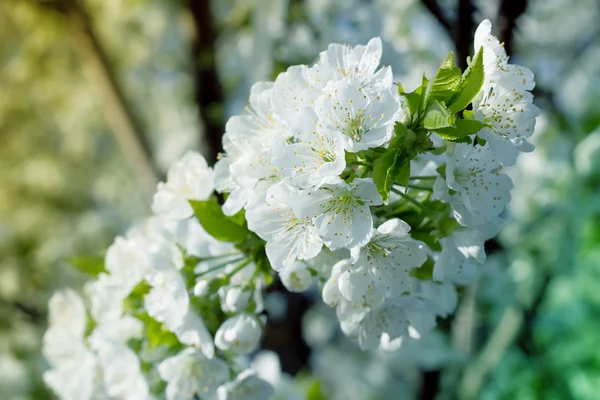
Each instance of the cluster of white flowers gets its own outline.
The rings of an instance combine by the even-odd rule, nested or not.
[[[303,292],[318,282],[325,303],[335,308],[343,333],[357,337],[361,348],[398,349],[406,338],[418,339],[435,328],[437,318],[452,314],[458,301],[456,285],[469,284],[475,275],[475,264],[485,260],[484,241],[496,235],[501,225],[501,213],[510,199],[511,180],[502,172],[503,166],[513,164],[519,151],[532,150],[526,139],[533,131],[537,109],[531,103],[532,73],[509,63],[503,49],[491,34],[488,20],[476,30],[476,55],[465,73],[445,61],[432,84],[427,82],[410,94],[394,83],[391,67],[378,68],[383,45],[377,37],[364,46],[330,45],[313,66],[292,66],[274,81],[254,84],[246,114],[230,118],[223,139],[224,152],[212,170],[201,156],[191,151],[170,168],[167,181],[159,185],[152,207],[155,215],[115,240],[105,256],[103,272],[85,287],[90,301],[91,321],[80,298],[71,290],[57,293],[50,302],[50,327],[45,336],[46,355],[52,368],[44,378],[62,399],[267,399],[274,391],[273,384],[249,367],[246,357],[258,348],[264,323],[262,291],[276,275],[291,292]],[[225,200],[220,207],[214,190]]]

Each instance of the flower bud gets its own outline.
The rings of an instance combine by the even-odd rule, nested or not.
[[[300,262],[296,262],[280,271],[280,278],[283,284],[289,291],[298,293],[305,291],[310,288],[313,280],[310,271],[304,263]]]
[[[218,291],[223,312],[231,312],[236,313],[244,311],[248,308],[250,297],[250,292],[247,288],[243,288],[239,286],[234,286],[232,287],[221,287]]]
[[[244,313],[232,317],[226,320],[219,328],[215,336],[215,345],[222,350],[227,350],[231,349],[238,353],[246,354],[252,352],[256,347],[261,337],[262,331],[261,327],[256,317],[250,314]]]

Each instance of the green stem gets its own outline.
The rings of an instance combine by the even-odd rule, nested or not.
[[[200,273],[196,275],[196,278],[199,277],[203,276],[214,271],[221,269],[226,266],[232,263],[237,262],[243,259],[243,256],[239,258],[233,259],[223,263],[221,263],[215,266],[210,268],[207,270]]]
[[[437,179],[438,176],[412,176],[408,179],[411,180],[433,180]]]
[[[405,186],[406,187],[419,190],[428,191],[433,191],[433,188],[425,186],[409,184]]]
[[[427,212],[434,213],[435,211],[429,209],[409,195],[406,194],[395,188],[392,188],[391,191],[399,195],[405,199],[406,200],[418,207]]]
[[[350,165],[363,166],[367,167],[371,167],[371,163],[360,161],[355,161],[351,163],[350,164]]]
[[[232,277],[233,276],[242,269],[246,266],[250,263],[250,262],[255,261],[251,258],[245,260],[237,266],[234,270],[227,274],[228,277]]]
[[[370,170],[370,168],[368,167],[363,167],[357,174],[359,178],[361,178],[365,177]]]
[[[203,257],[198,258],[199,261],[208,261],[221,258],[227,257],[235,255],[243,255],[239,252],[230,252],[232,253],[227,253],[218,255]]]

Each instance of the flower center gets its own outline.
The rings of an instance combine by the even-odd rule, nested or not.
[[[364,125],[366,119],[366,115],[364,110],[360,110],[353,118],[346,121],[346,126],[343,133],[358,142],[361,140],[362,135],[368,132],[369,128]]]

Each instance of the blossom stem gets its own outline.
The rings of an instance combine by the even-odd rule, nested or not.
[[[406,200],[420,208],[425,211],[429,212],[433,212],[433,210],[431,210],[426,207],[411,196],[406,194],[399,190],[392,187],[391,191],[399,195],[405,199]]]
[[[196,277],[200,277],[205,275],[211,272],[221,269],[226,266],[232,263],[237,262],[243,259],[243,257],[242,257],[234,259],[230,260],[229,260],[212,267],[207,270],[200,273],[196,275]]]
[[[228,277],[232,277],[234,275],[246,266],[251,262],[254,260],[250,258],[249,258],[240,263],[234,270],[227,274]]]
[[[411,180],[433,180],[437,179],[438,176],[412,176],[408,179]]]
[[[208,261],[212,260],[226,257],[236,255],[241,255],[241,253],[239,252],[229,252],[231,253],[226,253],[218,255],[203,257],[198,258],[199,261]]]
[[[406,187],[419,190],[428,191],[432,191],[434,190],[430,187],[418,185],[408,184]]]

